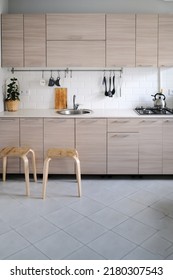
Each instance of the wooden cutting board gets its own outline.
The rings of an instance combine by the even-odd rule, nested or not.
[[[67,107],[67,88],[55,88],[55,109],[66,109]]]

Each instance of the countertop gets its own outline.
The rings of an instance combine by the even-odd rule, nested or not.
[[[44,118],[86,118],[84,119],[93,118],[148,118],[173,118],[173,115],[138,115],[135,111],[131,109],[122,110],[94,109],[93,108],[93,112],[89,114],[77,115],[63,115],[59,114],[53,109],[19,109],[18,111],[14,112],[10,112],[6,111],[0,112],[0,116],[1,118],[6,117],[14,117],[35,118],[39,117]]]

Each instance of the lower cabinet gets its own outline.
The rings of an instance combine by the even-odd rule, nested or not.
[[[81,164],[81,173],[84,174],[106,174],[106,119],[76,119],[76,148],[79,153],[80,160]]]
[[[32,148],[35,152],[36,158],[36,163],[37,173],[42,173],[43,171],[43,118],[20,118],[20,145],[23,146],[28,146]],[[21,172],[24,173],[23,164],[23,162],[22,161],[21,168]],[[32,173],[32,168],[30,168],[30,173]]]
[[[46,151],[50,148],[73,148],[75,147],[74,142],[74,119],[63,119],[49,118],[45,118],[44,121],[44,154],[46,154]],[[51,160],[50,164],[49,173],[56,174],[74,174],[74,163],[73,159],[69,158],[63,158],[59,159]]]
[[[17,146],[18,148],[19,144],[19,118],[13,118],[9,117],[11,118],[0,118],[0,148],[2,148],[8,146],[13,146],[11,147]],[[19,173],[20,168],[19,165],[19,159],[17,158],[9,158],[7,164],[7,173]],[[2,160],[0,160],[0,169],[2,172]]]
[[[163,174],[173,174],[173,120],[169,119],[170,120],[166,119],[167,120],[163,120]]]
[[[139,170],[139,174],[162,174],[162,120],[154,119],[144,120],[139,121]]]
[[[108,122],[107,146],[107,174],[138,174],[138,124],[136,120],[122,119],[109,119]]]

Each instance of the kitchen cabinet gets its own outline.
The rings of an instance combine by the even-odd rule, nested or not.
[[[173,120],[169,119],[165,119],[167,120],[163,120],[163,174],[173,174],[173,138]]]
[[[42,67],[46,66],[46,16],[43,14],[24,14],[24,66],[27,67]]]
[[[79,156],[81,164],[81,173],[84,174],[106,174],[106,119],[96,119],[92,118],[94,119],[76,119],[76,148],[79,153]]]
[[[107,174],[138,174],[138,148],[139,150],[138,143],[138,121],[134,119],[131,120],[127,119],[108,119],[108,123],[107,146]]]
[[[44,121],[44,154],[46,154],[46,151],[50,148],[73,148],[75,147],[74,140],[74,119],[67,119],[45,118]],[[73,159],[69,158],[62,158],[60,159],[52,160],[50,163],[49,173],[56,174],[74,174],[74,163]]]
[[[154,119],[144,119],[140,121],[139,122],[139,174],[162,174],[162,120]]]
[[[86,14],[81,13],[75,14],[73,13],[69,14],[65,14],[61,13],[63,14],[47,14],[47,40],[50,41],[60,40],[65,41],[77,41],[86,40],[84,41],[91,40],[105,40],[105,15],[103,14],[92,14],[84,13]]]
[[[157,55],[158,43],[158,15],[156,14],[137,14],[136,17],[136,66],[148,66],[157,67],[157,59],[158,53]]]
[[[19,144],[19,118],[12,118],[8,117],[10,118],[0,118],[0,130],[1,134],[0,141],[0,148],[2,148],[8,146],[13,146],[11,147],[17,146],[18,148]],[[19,173],[19,158],[11,157],[8,159],[7,166],[7,173]],[[2,160],[0,160],[0,169],[2,173]]]
[[[50,67],[56,67],[57,65],[60,67],[104,67],[105,65],[105,43],[102,41],[48,41],[47,44],[47,66]]]
[[[173,66],[173,15],[171,14],[160,14],[159,17],[159,47],[158,45],[159,49],[159,66]]]
[[[21,14],[2,14],[2,61],[1,63],[2,67],[23,67],[23,15]]]
[[[135,14],[107,14],[106,17],[106,66],[109,67],[134,67],[135,65]]]
[[[42,174],[43,170],[43,118],[20,118],[20,145],[25,147],[28,146],[32,148],[35,152],[36,158],[36,163],[37,173],[38,173]],[[24,172],[23,167],[23,163],[21,166],[21,170],[22,174]],[[32,138],[31,136],[32,134]]]

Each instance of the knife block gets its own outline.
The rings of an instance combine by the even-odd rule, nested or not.
[[[67,88],[55,88],[55,109],[66,109],[67,107]]]

